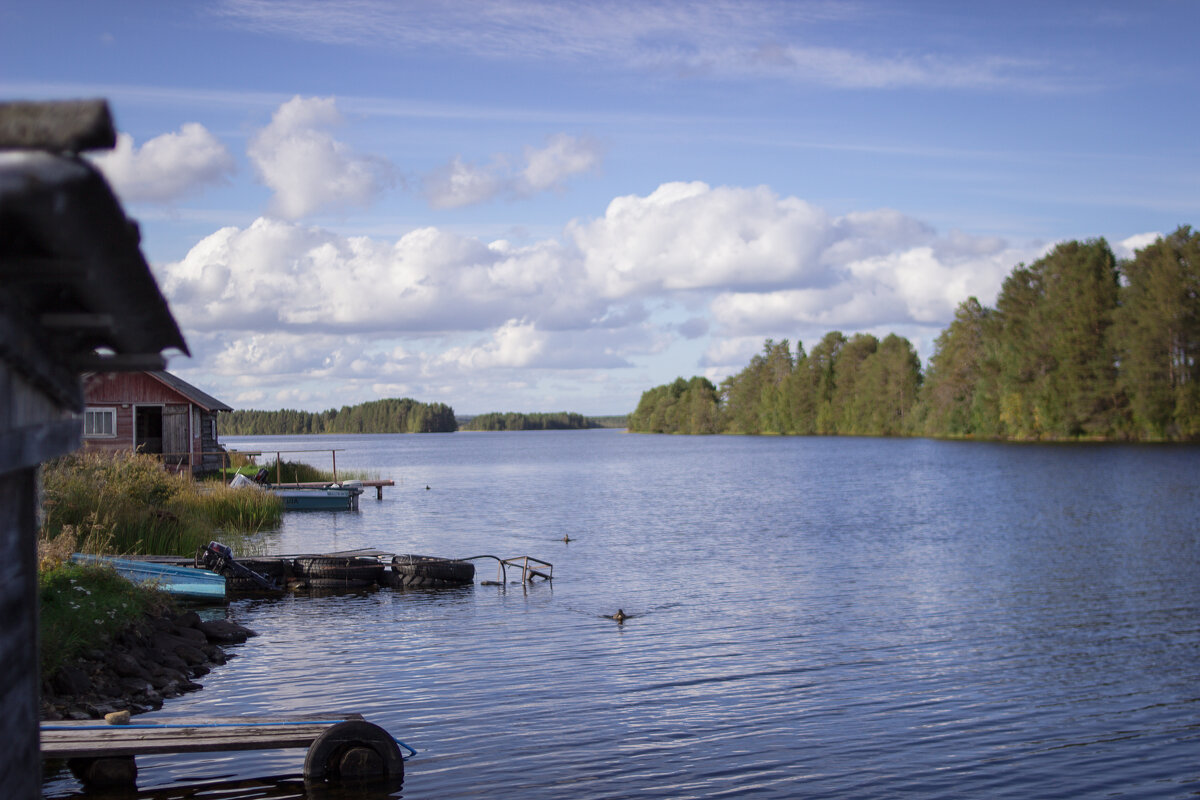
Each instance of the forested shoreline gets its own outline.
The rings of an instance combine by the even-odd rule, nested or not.
[[[577,413],[569,412],[541,413],[501,412],[491,412],[475,416],[461,425],[460,429],[464,431],[520,431],[543,430],[575,430],[602,427],[599,423]]]
[[[408,398],[379,400],[320,412],[311,412],[288,409],[271,411],[265,410],[238,410],[221,416],[221,433],[230,436],[383,433],[416,433],[470,431],[570,430],[624,426],[625,417],[592,418],[573,412],[538,413],[494,412],[464,418],[460,425],[451,406],[440,403],[424,403]]]
[[[424,403],[408,398],[396,398],[365,402],[361,404],[318,412],[310,412],[286,409],[277,411],[239,410],[220,416],[221,433],[225,435],[270,435],[452,432],[458,430],[457,422],[452,407],[441,403]]]
[[[1065,242],[1030,265],[1019,264],[1004,282],[994,308],[984,307],[974,296],[960,303],[953,321],[939,336],[925,371],[909,340],[892,334],[881,341],[871,334],[829,332],[807,354],[801,343],[768,340],[746,368],[716,386],[702,376],[648,389],[628,423],[633,432],[921,436],[1033,441],[1082,439],[1192,442],[1200,436],[1200,236],[1184,226],[1119,262],[1104,239]]]

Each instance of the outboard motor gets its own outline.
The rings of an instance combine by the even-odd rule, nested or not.
[[[198,558],[206,569],[219,574],[248,578],[263,589],[270,591],[280,591],[279,587],[272,578],[259,574],[236,562],[230,547],[215,541],[210,541],[209,545],[201,553]]]

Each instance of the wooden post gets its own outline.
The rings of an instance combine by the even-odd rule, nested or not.
[[[277,451],[277,479],[276,484],[282,484],[281,475],[281,453]]]

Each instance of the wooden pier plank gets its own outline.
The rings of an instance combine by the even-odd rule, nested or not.
[[[43,723],[41,729],[41,754],[45,758],[117,757],[152,754],[307,747],[328,728],[340,721],[363,719],[360,714],[331,714],[289,717],[170,720],[164,719],[145,724],[155,727],[140,727],[136,722],[131,725],[105,725],[98,721]]]

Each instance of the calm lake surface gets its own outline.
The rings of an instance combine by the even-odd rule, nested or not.
[[[225,443],[240,449],[339,448],[337,468],[365,468],[397,482],[378,502],[370,489],[357,513],[290,512],[280,530],[259,535],[255,547],[267,554],[367,548],[455,557],[532,555],[554,564],[554,583],[234,602],[226,613],[259,633],[202,681],[206,688],[141,718],[355,710],[416,749],[401,787],[320,797],[498,798],[889,797],[1183,798],[1200,794],[1200,447],[1027,446],[900,439],[642,436],[603,431],[388,436],[232,438]],[[303,750],[139,759],[141,793],[152,797],[303,798]],[[63,774],[46,782],[47,797],[75,796],[79,785]],[[479,561],[476,580],[494,580],[494,562]],[[289,456],[327,467],[328,453]],[[604,617],[620,608],[634,616],[622,625]]]

